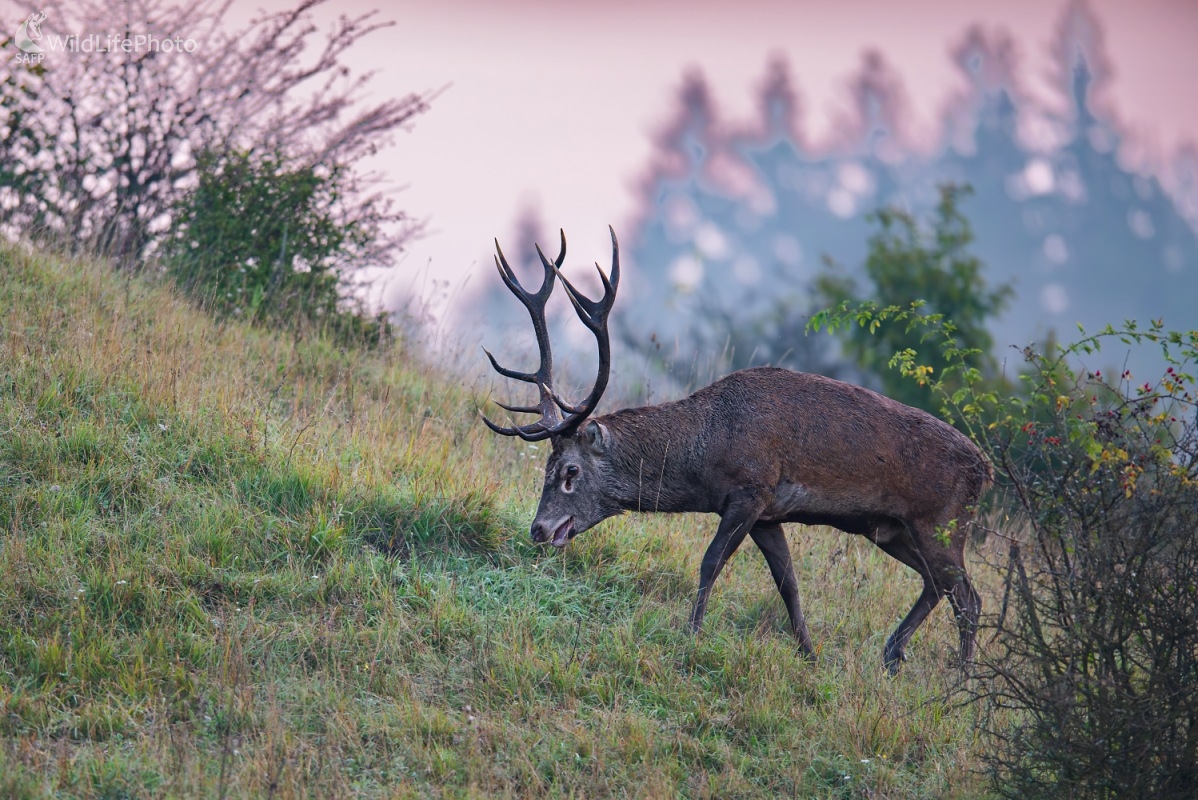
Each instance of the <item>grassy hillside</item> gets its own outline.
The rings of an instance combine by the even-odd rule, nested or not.
[[[948,608],[938,609],[908,649],[912,660],[897,680],[885,679],[879,660],[884,639],[919,592],[917,577],[867,544],[836,532],[795,528],[789,532],[819,660],[803,664],[786,632],[786,616],[761,556],[748,545],[720,576],[701,638],[684,634],[698,563],[716,518],[636,515],[609,521],[560,552],[526,543],[544,449],[493,436],[478,423],[471,389],[419,365],[399,347],[381,353],[341,352],[329,344],[213,322],[164,288],[87,263],[66,261],[0,248],[0,795],[17,797],[306,796],[447,796],[932,797],[975,796],[981,783],[969,770],[978,744],[970,712],[948,707],[954,627]]]

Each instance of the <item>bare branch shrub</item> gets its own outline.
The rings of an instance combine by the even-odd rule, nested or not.
[[[35,63],[21,62],[10,39],[0,66],[0,206],[0,223],[7,234],[103,253],[126,265],[139,265],[170,227],[172,209],[194,185],[199,153],[259,152],[285,156],[294,168],[341,170],[341,216],[352,218],[363,203],[387,208],[373,247],[360,255],[371,263],[388,264],[396,251],[420,226],[377,194],[374,178],[351,169],[360,159],[373,153],[428,106],[431,94],[413,94],[368,104],[361,99],[370,74],[354,74],[346,64],[346,53],[363,37],[390,24],[376,20],[375,12],[341,17],[328,32],[319,32],[312,12],[324,0],[303,0],[290,10],[258,16],[244,30],[229,30],[229,2],[174,3],[163,0],[75,0],[53,7],[42,29],[44,56]]]
[[[1010,547],[1004,607],[988,622],[992,643],[984,652],[971,692],[983,705],[987,727],[998,743],[987,758],[999,793],[1007,797],[1194,797],[1198,792],[1198,424],[1195,419],[1194,366],[1198,333],[1172,342],[1159,332],[1123,331],[1123,340],[1170,345],[1177,358],[1156,383],[1137,383],[1128,371],[1110,381],[1097,372],[1072,372],[1068,360],[1119,334],[1110,332],[1052,354],[1028,351],[1027,398],[1018,415],[999,417],[987,431],[988,450],[1004,480],[1022,541]]]
[[[953,325],[940,315],[921,315],[918,307],[844,306],[815,315],[815,327],[900,325],[922,334],[923,357],[911,347],[895,355],[890,365],[940,392],[945,416],[970,432],[996,466],[998,505],[1008,522],[1000,533],[1009,543],[1002,602],[982,623],[980,654],[971,679],[962,685],[967,700],[978,704],[991,745],[984,757],[997,795],[1013,798],[1191,798],[1198,795],[1198,392],[1198,331],[1167,331],[1158,321],[1144,331],[1132,321],[1042,353],[1028,347],[1022,391],[1014,397],[990,390],[955,343]],[[1111,377],[1078,366],[1099,357],[1104,343],[1160,348],[1169,366],[1157,381],[1142,382],[1126,371]],[[933,379],[926,351],[939,349],[950,366]]]

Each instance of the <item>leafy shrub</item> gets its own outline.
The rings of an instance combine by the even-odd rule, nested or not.
[[[985,757],[997,793],[1006,797],[1193,797],[1198,795],[1198,398],[1194,386],[1198,363],[1198,331],[1168,332],[1157,322],[1144,332],[1131,322],[1047,352],[1025,349],[1027,364],[1021,395],[1010,397],[982,390],[982,376],[955,344],[954,327],[939,315],[920,315],[917,308],[846,306],[816,316],[815,325],[905,325],[929,334],[951,366],[935,380],[914,349],[903,350],[890,361],[901,374],[924,381],[944,398],[944,414],[971,432],[995,465],[1006,524],[1000,535],[1010,541],[1001,606],[983,622],[982,649],[974,680],[965,687],[970,699],[981,704],[985,728],[994,740]],[[1126,371],[1114,378],[1077,367],[1111,341],[1162,348],[1170,365],[1158,381],[1141,382]]]
[[[996,787],[1007,797],[1194,797],[1198,792],[1198,437],[1192,375],[1198,362],[1198,331],[1185,338],[1155,332],[1140,334],[1132,328],[1117,334],[1111,330],[1050,355],[1028,351],[1027,398],[1007,403],[1011,412],[990,423],[986,440],[989,452],[1006,478],[1027,538],[1011,547],[1003,610],[993,623],[994,643],[982,663],[977,697],[987,703],[989,726],[1001,745],[989,756]],[[1182,352],[1157,383],[1137,383],[1127,371],[1108,384],[1099,373],[1071,370],[1066,358],[1091,351],[1111,335],[1129,341],[1170,343]]]
[[[263,156],[243,152],[208,153],[198,158],[198,184],[175,208],[173,229],[163,248],[168,271],[184,290],[221,314],[242,315],[260,321],[309,323],[375,341],[388,330],[384,317],[370,317],[349,297],[352,268],[377,237],[382,218],[368,206],[346,220],[339,217],[338,202],[342,192],[341,169],[291,164],[277,153]]]

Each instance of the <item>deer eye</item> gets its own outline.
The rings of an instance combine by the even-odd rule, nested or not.
[[[578,466],[572,464],[567,466],[561,488],[563,492],[569,493],[573,491],[573,484],[580,471]]]

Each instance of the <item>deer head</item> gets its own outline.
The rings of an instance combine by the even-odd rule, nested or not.
[[[596,264],[605,294],[595,301],[580,293],[560,272],[567,248],[563,230],[559,256],[551,263],[537,245],[537,252],[545,272],[540,289],[533,294],[522,288],[496,240],[496,267],[504,283],[529,312],[538,344],[540,364],[536,372],[528,373],[504,368],[484,349],[493,368],[503,376],[538,386],[539,398],[537,405],[519,406],[495,403],[509,412],[540,415],[538,420],[528,424],[502,426],[483,416],[484,423],[494,432],[531,441],[551,439],[552,451],[548,459],[541,502],[530,532],[533,540],[563,546],[578,533],[620,511],[619,505],[602,490],[602,458],[605,442],[605,427],[594,421],[582,427],[596,407],[608,383],[610,372],[610,343],[607,317],[614,303],[620,275],[618,243],[614,231],[609,226],[612,242],[611,278]],[[552,354],[544,308],[553,290],[555,278],[559,278],[580,320],[596,336],[599,358],[598,373],[590,394],[578,405],[569,403],[553,391]]]

